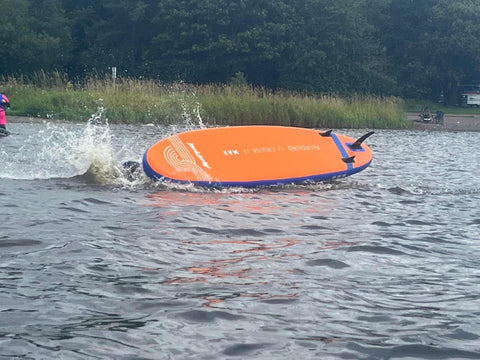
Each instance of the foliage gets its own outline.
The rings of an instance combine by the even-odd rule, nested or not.
[[[401,97],[438,99],[442,94],[448,103],[456,103],[458,84],[480,82],[480,2],[476,0],[295,0],[111,0],[3,0],[0,15],[0,74],[29,77],[41,71],[66,73],[73,84],[85,78],[109,74],[113,66],[117,67],[119,78],[155,79],[170,83],[180,81],[200,84],[227,83],[240,72],[248,84],[273,89],[295,90],[307,94],[337,94],[349,96],[356,94],[396,95]]]
[[[473,0],[432,0],[414,1],[392,0],[382,25],[383,31],[383,38],[396,72],[396,77],[401,89],[401,95],[414,98],[429,98],[435,100],[443,95],[448,104],[455,104],[458,100],[457,87],[463,82],[480,82],[480,31],[479,22],[480,2]]]
[[[52,4],[56,0],[47,0],[32,2],[25,0],[3,0],[0,15],[0,72],[4,74],[16,73],[20,70],[24,73],[31,73],[43,69],[48,71],[63,66],[65,60],[69,58],[68,43],[68,30],[59,7]],[[43,12],[42,5],[50,8]]]

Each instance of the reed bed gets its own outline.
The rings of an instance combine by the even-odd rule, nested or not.
[[[401,100],[393,97],[353,96],[348,98],[332,95],[313,95],[271,90],[242,84],[221,84],[195,85],[178,82],[169,84],[147,79],[118,78],[115,82],[109,77],[90,77],[72,81],[60,73],[49,74],[40,72],[31,76],[0,78],[0,90],[9,96],[12,106],[11,115],[16,115],[77,121],[84,121],[89,118],[101,108],[104,115],[111,123],[144,123],[165,124],[181,122],[188,118],[197,117],[209,125],[250,125],[257,124],[295,126],[314,128],[404,128],[408,126]]]

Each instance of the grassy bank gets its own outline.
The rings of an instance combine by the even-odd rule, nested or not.
[[[150,80],[126,79],[118,79],[114,85],[110,78],[90,78],[74,84],[59,74],[48,75],[40,73],[30,79],[18,78],[0,79],[0,91],[8,95],[12,106],[11,115],[80,121],[85,121],[101,108],[105,117],[112,123],[147,123],[164,124],[180,122],[188,118],[201,118],[204,123],[211,125],[233,125],[262,124],[325,128],[404,128],[408,126],[404,113],[403,102],[396,98],[382,98],[366,96],[357,96],[349,98],[334,96],[311,96],[295,93],[270,91],[263,88],[256,88],[246,85],[202,85],[198,86],[182,83],[166,84]]]

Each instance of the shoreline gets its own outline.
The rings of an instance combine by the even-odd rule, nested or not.
[[[438,131],[451,131],[480,132],[480,115],[447,114],[445,114],[443,124],[425,123],[418,121],[418,113],[406,113],[406,117],[411,124],[411,129],[419,130]],[[32,123],[55,122],[74,122],[74,121],[51,119],[39,118],[24,116],[8,116],[6,121],[13,123]]]
[[[50,119],[25,116],[15,116],[7,115],[7,125],[8,127],[8,123],[34,123],[53,122],[71,122],[66,120]],[[71,121],[72,123],[75,121]]]
[[[443,124],[425,123],[419,121],[419,113],[407,113],[406,115],[408,120],[411,122],[413,129],[421,130],[442,131],[449,131],[453,132],[457,131],[474,132],[480,132],[480,115],[449,114],[444,114]]]

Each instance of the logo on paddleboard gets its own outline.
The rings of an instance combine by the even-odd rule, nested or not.
[[[175,135],[168,138],[171,144],[164,149],[164,157],[168,164],[170,165],[178,171],[192,173],[197,181],[211,181],[212,179],[210,175],[196,162],[194,155],[198,157],[204,167],[211,169],[209,165],[197,150],[192,143],[188,143],[194,152],[193,155],[177,135]]]

